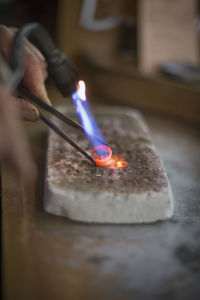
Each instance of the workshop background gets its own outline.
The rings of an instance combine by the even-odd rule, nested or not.
[[[36,21],[44,25],[56,42],[58,46],[76,64],[81,78],[85,80],[91,105],[127,106],[141,111],[150,128],[153,141],[168,173],[175,201],[175,213],[171,220],[144,225],[88,225],[74,222],[45,213],[43,209],[43,189],[47,130],[41,123],[24,125],[39,169],[39,176],[36,186],[31,187],[29,194],[24,193],[17,179],[6,166],[3,166],[2,180],[3,290],[3,299],[49,299],[94,299],[182,299],[200,299],[200,154],[199,128],[200,120],[200,53],[199,44],[200,20],[199,16],[200,0],[80,0],[34,1],[0,0],[0,16],[2,24],[19,27],[26,23]],[[49,78],[47,84],[48,93],[53,105],[70,102],[60,95]]]

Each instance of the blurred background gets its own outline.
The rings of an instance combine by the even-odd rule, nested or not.
[[[37,21],[43,24],[53,37],[58,45],[79,68],[80,77],[86,81],[88,94],[91,102],[103,104],[124,105],[138,108],[144,111],[196,123],[200,121],[199,112],[200,73],[199,64],[199,32],[200,28],[199,13],[199,0],[133,0],[61,0],[51,1],[43,0],[39,1],[7,0],[0,0],[0,15],[2,24],[19,27],[28,22]],[[50,96],[53,103],[57,103],[61,97],[57,92],[50,80],[47,83]]]

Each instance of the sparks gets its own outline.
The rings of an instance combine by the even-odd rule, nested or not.
[[[78,83],[77,88],[77,92],[79,97],[82,101],[86,101],[86,89],[85,82],[82,80],[81,79]]]

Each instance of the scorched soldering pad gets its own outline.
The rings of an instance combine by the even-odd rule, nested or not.
[[[66,217],[70,219],[84,222],[105,223],[142,223],[153,222],[170,218],[173,213],[173,200],[170,186],[167,175],[151,141],[148,129],[140,113],[131,109],[102,107],[95,110],[95,117],[104,137],[106,141],[112,149],[114,155],[121,157],[127,161],[127,167],[115,170],[99,166],[94,166],[72,147],[51,130],[49,132],[46,168],[45,193],[44,206],[46,211],[53,214]],[[90,153],[92,147],[84,134],[68,127],[60,122],[59,125],[65,131],[86,150]],[[61,111],[75,120],[76,114],[70,108]]]

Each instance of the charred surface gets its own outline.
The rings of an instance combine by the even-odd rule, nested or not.
[[[125,168],[114,170],[99,166],[95,167],[74,149],[55,134],[51,132],[50,139],[51,148],[49,149],[48,160],[49,167],[48,176],[50,181],[56,184],[74,189],[85,190],[94,190],[101,193],[102,189],[116,193],[122,193],[154,191],[159,191],[168,185],[167,179],[159,158],[155,153],[145,128],[142,129],[140,121],[127,115],[113,115],[106,113],[96,115],[98,123],[101,129],[106,141],[112,149],[113,155],[117,155],[124,158],[127,162],[127,166]],[[83,134],[73,130],[71,137],[75,140],[90,153],[92,149],[91,145]],[[69,128],[62,128],[69,132]],[[76,118],[74,115],[70,117]]]

